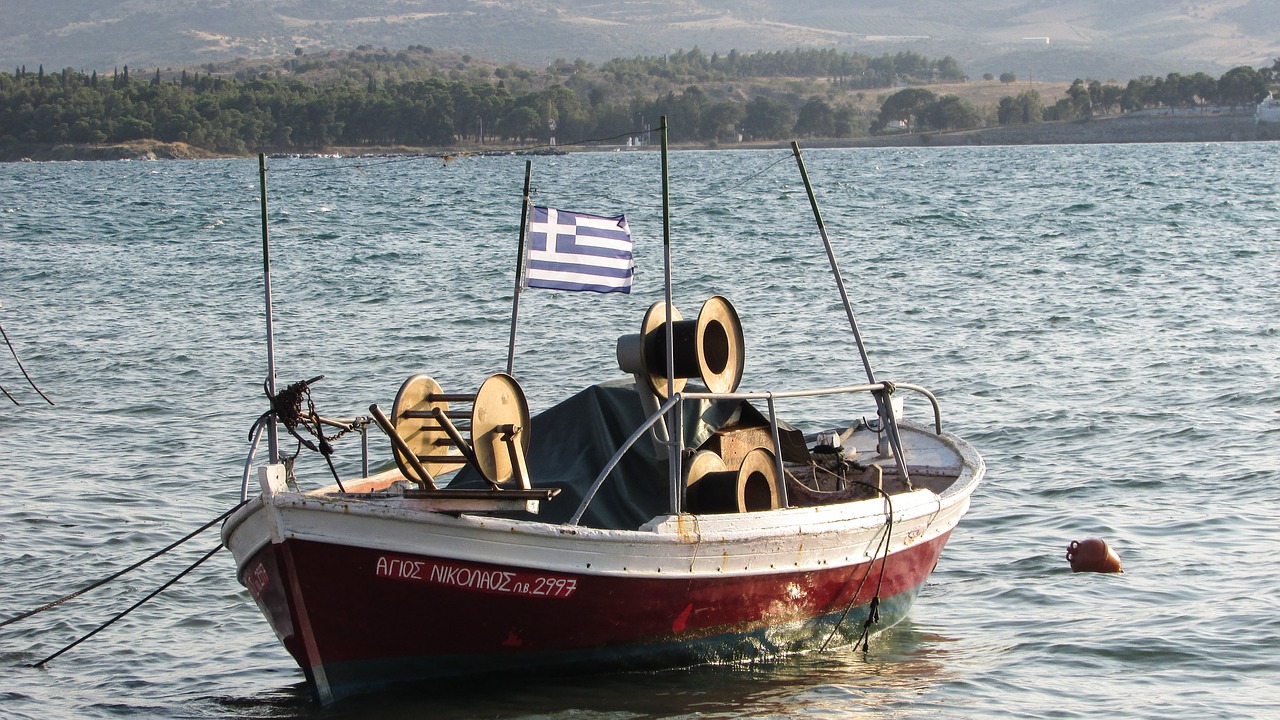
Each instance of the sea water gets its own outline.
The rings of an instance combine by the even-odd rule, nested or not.
[[[1280,716],[1280,291],[1280,143],[808,150],[805,159],[876,377],[928,386],[941,399],[944,425],[984,453],[989,474],[906,620],[860,649],[843,649],[766,664],[550,680],[516,676],[393,692],[320,709],[221,552],[128,616],[39,669],[30,667],[125,610],[219,543],[213,530],[140,570],[57,608],[0,629],[0,718],[410,718],[859,717],[1228,718]],[[251,424],[267,407],[260,179],[256,159],[180,162],[32,163],[0,165],[0,322],[31,379],[55,404],[37,395],[6,348],[0,348],[0,397],[0,619],[9,618],[105,577],[180,538],[237,503]],[[311,394],[322,415],[360,415],[374,401],[386,408],[410,373],[429,372],[450,392],[470,392],[507,362],[525,157],[269,159],[267,179],[277,373],[283,383],[324,375]],[[730,296],[742,317],[748,346],[744,390],[860,383],[866,379],[794,158],[781,150],[672,152],[670,248],[676,307],[691,317],[710,293]],[[632,295],[527,291],[521,295],[514,367],[536,412],[588,383],[621,377],[613,357],[615,336],[638,331],[643,311],[663,294],[664,231],[657,152],[594,152],[532,159],[533,202],[564,209],[627,216],[635,239],[636,284]],[[1105,538],[1124,560],[1124,575],[1072,574],[1063,554],[1072,539]],[[369,607],[352,624],[432,622],[432,607]],[[809,431],[841,427],[859,411],[822,404],[797,420]],[[338,470],[348,477],[359,471],[359,439],[338,440]],[[305,450],[299,463],[316,485],[327,479],[322,461]],[[907,415],[928,421],[928,405],[908,399]],[[373,436],[373,463],[389,459],[385,441]]]

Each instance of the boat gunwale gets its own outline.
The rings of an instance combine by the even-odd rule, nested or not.
[[[741,576],[785,575],[800,572],[824,572],[835,568],[859,565],[886,554],[881,547],[886,521],[859,527],[828,527],[812,532],[779,533],[750,541],[695,533],[697,515],[665,517],[673,529],[683,524],[691,532],[647,533],[627,531],[629,538],[618,537],[619,531],[600,531],[604,535],[586,538],[546,533],[541,538],[561,541],[542,544],[506,542],[504,547],[521,549],[520,556],[492,552],[494,542],[520,534],[511,528],[470,528],[479,534],[433,536],[433,541],[410,546],[364,534],[335,533],[331,536],[290,529],[279,543],[267,536],[232,550],[241,573],[256,554],[268,547],[295,542],[343,545],[396,556],[428,557],[448,562],[582,575],[696,581]],[[919,505],[920,512],[895,518],[887,554],[888,558],[919,544],[952,533],[969,506],[966,498],[946,509],[930,502]],[[725,548],[737,549],[739,553],[727,554]],[[572,560],[564,554],[574,550]],[[634,542],[643,537],[649,542]]]
[[[336,485],[305,492],[283,491],[266,498],[260,493],[230,516],[223,526],[222,537],[227,544],[254,512],[307,511],[386,520],[446,529],[456,538],[521,537],[589,542],[615,548],[624,546],[677,547],[686,544],[727,544],[776,541],[794,537],[838,536],[852,532],[871,532],[887,524],[884,499],[877,497],[825,505],[793,507],[734,514],[659,514],[636,529],[612,529],[493,516],[475,512],[447,512],[415,505],[415,501],[392,495],[373,499],[338,495]],[[890,496],[895,526],[946,513],[959,505],[965,505],[947,529],[953,529],[967,508],[967,501],[985,475],[985,464],[971,444],[949,433],[936,435],[911,423],[903,423],[904,428],[941,441],[959,456],[960,468],[955,479],[942,493],[921,489]],[[236,553],[238,566],[245,562],[263,546],[277,541],[276,537],[286,533],[282,518],[271,518],[272,531],[249,545],[251,552]],[[397,476],[394,470],[377,473],[377,477]],[[392,548],[376,543],[367,543],[371,547]],[[856,515],[849,514],[853,507],[861,505]],[[926,527],[932,527],[935,521],[927,520]],[[291,531],[288,537],[300,537]]]
[[[291,541],[334,543],[390,553],[427,556],[454,561],[593,575],[685,579],[823,570],[863,562],[875,555],[888,525],[885,514],[831,520],[817,525],[801,521],[819,509],[835,516],[848,507],[800,508],[787,511],[795,521],[762,536],[758,528],[740,524],[737,529],[708,529],[698,515],[664,516],[655,519],[661,532],[602,530],[478,516],[457,517],[431,511],[417,511],[410,518],[377,506],[354,512],[341,504],[284,493],[256,510],[280,515],[267,520],[273,531],[233,549],[240,570],[267,545]],[[905,508],[895,507],[888,556],[952,531],[968,509],[967,495],[946,503],[933,491],[921,490],[910,494],[918,500]],[[412,528],[382,533],[357,532],[361,522],[389,521],[420,528],[428,525],[440,530],[422,542],[404,543],[402,539],[413,536]],[[327,526],[330,532],[315,532],[284,517],[302,511],[342,517],[344,527]],[[494,552],[494,542],[521,553]]]

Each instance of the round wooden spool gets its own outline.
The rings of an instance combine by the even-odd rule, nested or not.
[[[519,441],[521,453],[527,453],[530,442],[530,417],[526,398],[517,381],[506,373],[498,373],[489,377],[481,386],[475,397],[471,423],[471,442],[478,468],[487,479],[495,483],[505,483],[511,480],[515,475],[507,442],[503,440],[507,425],[520,428]]]
[[[724,297],[716,295],[705,301],[693,326],[688,341],[697,348],[693,355],[697,375],[711,392],[732,392],[736,390],[741,380],[745,365],[744,339],[740,320],[732,304]],[[677,340],[677,349],[681,347]]]
[[[708,514],[741,513],[771,510],[780,508],[782,495],[774,455],[767,448],[759,447],[748,452],[744,457],[740,468],[731,470],[715,452],[705,450],[697,453],[690,462],[686,476],[688,488],[688,504],[691,512]]]
[[[394,401],[390,421],[410,449],[420,458],[443,455],[455,456],[458,460],[445,462],[422,460],[422,468],[433,475],[457,467],[463,458],[437,420],[430,416],[434,408],[448,412],[447,401],[432,399],[443,394],[441,387],[434,379],[424,374],[410,376],[402,385]],[[393,454],[398,467],[408,480],[425,480],[417,477],[417,473],[393,443]]]
[[[673,385],[668,383],[665,352],[666,344],[666,304],[663,300],[653,303],[643,318],[641,331],[642,345],[642,368],[651,388],[656,396],[664,399],[683,390],[688,380],[676,371]],[[672,306],[671,314],[674,329],[684,319],[679,310]],[[679,347],[678,340],[675,347]]]
[[[664,399],[684,389],[688,378],[700,378],[710,392],[732,392],[737,389],[743,373],[745,357],[743,335],[739,318],[731,303],[723,296],[712,296],[703,305],[696,320],[685,320],[675,308],[671,307],[674,372],[673,382],[668,382],[666,353],[667,341],[666,319],[667,307],[664,301],[655,302],[644,315],[640,336],[625,336],[619,339],[619,364],[624,370],[642,375],[656,396]]]
[[[686,465],[685,472],[685,481],[687,489],[687,504],[694,513],[698,491],[697,484],[709,475],[730,472],[721,456],[712,450],[702,450],[695,453]]]

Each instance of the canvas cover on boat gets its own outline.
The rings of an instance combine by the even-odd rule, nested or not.
[[[549,502],[542,503],[539,514],[504,514],[508,516],[559,524],[570,520],[594,481],[615,453],[647,418],[635,384],[626,380],[589,387],[531,419],[530,447],[526,459],[533,487],[559,488],[561,492]],[[583,526],[613,529],[635,529],[669,509],[669,484],[666,455],[660,455],[648,433],[635,444],[603,484],[580,521]],[[696,448],[736,414],[740,401],[700,402],[685,402],[684,423],[685,447]],[[448,487],[463,488],[487,488],[485,481],[470,468],[464,468]]]

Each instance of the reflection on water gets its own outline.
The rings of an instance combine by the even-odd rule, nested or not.
[[[409,720],[428,716],[437,720],[458,720],[482,717],[498,720],[577,719],[625,720],[638,717],[691,718],[794,717],[798,712],[813,718],[850,718],[882,716],[887,712],[930,704],[931,690],[949,679],[946,667],[949,639],[923,631],[908,621],[874,637],[868,650],[846,648],[766,662],[701,667],[655,672],[618,673],[572,678],[509,677],[435,683],[393,689],[374,696],[350,699],[328,708],[314,706],[304,683],[290,686],[252,699],[226,699],[215,702],[228,712],[250,717],[355,720],[374,717],[384,720]]]

